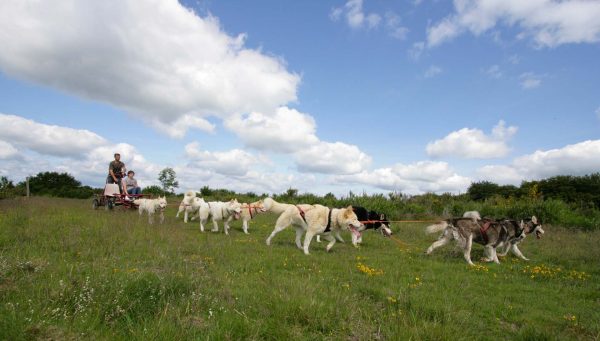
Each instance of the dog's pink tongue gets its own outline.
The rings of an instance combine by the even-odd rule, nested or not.
[[[360,238],[361,235],[362,234],[353,227],[350,227],[350,229],[356,236]]]

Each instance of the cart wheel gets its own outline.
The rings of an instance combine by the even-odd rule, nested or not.
[[[106,208],[108,209],[106,210],[112,210],[114,208],[114,204],[113,200],[109,199],[107,202]]]
[[[99,205],[99,203],[98,199],[94,199],[92,203],[92,207],[94,210],[98,209]]]

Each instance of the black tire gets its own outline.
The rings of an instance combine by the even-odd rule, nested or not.
[[[106,206],[108,210],[112,210],[114,207],[115,206],[113,200],[111,199],[110,198],[107,202]]]
[[[98,199],[94,199],[92,203],[92,208],[95,210],[97,210],[99,206],[99,202]]]

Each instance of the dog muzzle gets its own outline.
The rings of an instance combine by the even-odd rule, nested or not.
[[[390,237],[392,234],[392,232],[390,228],[385,225],[382,225],[381,227],[381,231],[384,237]]]

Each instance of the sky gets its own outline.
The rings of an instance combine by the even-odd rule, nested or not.
[[[102,187],[113,152],[119,152],[128,169],[134,170],[141,186],[156,184],[158,172],[165,167],[175,168],[181,191],[206,187],[275,194],[294,187],[302,192],[346,194],[350,192],[464,193],[472,182],[485,180],[510,185],[557,175],[584,175],[600,170],[600,1],[435,0],[243,1],[108,0],[103,2],[66,0],[51,3],[29,0],[9,0],[0,2],[0,175],[18,182],[41,171],[68,172],[87,185]]]

